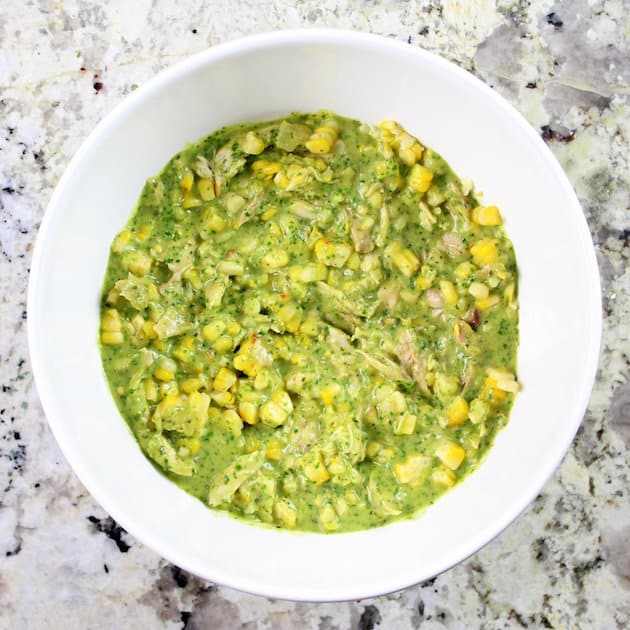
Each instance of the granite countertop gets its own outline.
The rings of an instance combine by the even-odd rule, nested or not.
[[[0,13],[0,628],[322,628],[559,628],[622,628],[630,625],[630,368],[630,172],[628,143],[630,139],[630,13],[627,0],[508,0],[340,1],[145,0],[89,2],[82,0],[3,0]],[[372,600],[322,605],[265,600],[205,582],[169,564],[125,532],[93,501],[63,458],[47,426],[31,377],[26,336],[26,289],[32,246],[46,203],[67,162],[97,122],[125,96],[164,67],[218,42],[263,30],[306,26],[346,27],[383,34],[444,55],[490,84],[526,116],[552,148],[578,193],[592,232],[599,260],[603,291],[604,321],[600,370],[585,419],[563,464],[527,511],[494,541],[465,562],[434,579],[400,593]]]

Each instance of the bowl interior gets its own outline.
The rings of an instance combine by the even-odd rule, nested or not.
[[[216,47],[166,72],[135,93],[96,129],[67,169],[46,211],[33,260],[29,293],[29,332],[34,373],[48,420],[65,455],[90,493],[129,531],[171,561],[205,578],[259,594],[292,599],[334,600],[364,597],[392,591],[431,577],[469,555],[497,534],[531,501],[558,464],[580,423],[590,392],[598,358],[600,318],[598,273],[591,241],[580,207],[568,182],[546,146],[515,111],[475,78],[431,54],[377,37],[339,32],[281,32]],[[157,173],[180,148],[223,125],[322,108],[374,123],[392,117],[444,156],[459,175],[471,177],[487,202],[499,205],[515,247],[520,271],[520,319],[519,377],[525,389],[518,397],[509,422],[479,470],[417,518],[369,531],[328,536],[285,532],[248,525],[209,510],[162,477],[144,458],[114,405],[105,382],[97,346],[98,301],[111,240],[127,221],[147,177]]]

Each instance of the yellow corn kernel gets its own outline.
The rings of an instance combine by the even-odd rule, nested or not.
[[[273,206],[268,206],[267,208],[261,215],[262,220],[267,221],[277,214],[279,210],[278,209],[277,207],[272,205]]]
[[[426,192],[430,187],[433,177],[433,173],[425,167],[419,164],[414,164],[409,172],[408,181],[409,186],[417,192],[422,193]]]
[[[366,446],[366,456],[370,458],[374,458],[381,449],[381,444],[375,441],[370,441]]]
[[[414,432],[417,419],[417,416],[412,414],[408,414],[399,417],[394,423],[393,430],[396,435],[410,435]]]
[[[266,458],[275,461],[279,461],[282,456],[283,443],[277,439],[271,439],[267,444],[265,452]]]
[[[304,475],[311,481],[319,485],[330,479],[330,474],[326,467],[320,452],[318,452],[310,457],[308,461],[304,464],[303,469]]]
[[[150,236],[152,232],[153,228],[150,224],[143,224],[139,226],[137,233],[138,239],[143,242],[147,240]]]
[[[243,421],[250,425],[253,425],[257,423],[259,419],[258,416],[258,408],[254,403],[245,401],[238,404],[238,412]]]
[[[263,256],[261,263],[262,269],[268,273],[286,266],[289,261],[289,257],[286,251],[281,249],[272,250]]]
[[[350,256],[350,257],[347,262],[347,267],[352,270],[356,271],[360,269],[361,263],[361,259],[359,255],[355,252]]]
[[[410,277],[418,270],[420,263],[418,259],[410,249],[403,247],[400,243],[394,242],[389,245],[386,249],[386,253],[390,258],[392,262],[406,277]]]
[[[242,148],[245,153],[252,155],[258,155],[263,152],[265,148],[265,144],[263,140],[253,131],[248,131],[242,144]]]
[[[156,385],[154,381],[149,378],[144,382],[145,396],[148,402],[156,402],[158,398],[158,390]]]
[[[469,249],[475,263],[480,266],[492,264],[498,256],[498,252],[495,241],[489,239],[482,239]]]
[[[187,171],[183,176],[180,181],[180,185],[183,191],[186,193],[191,191],[193,186],[194,180],[194,175],[191,171]]]
[[[400,483],[409,484],[416,484],[421,481],[430,462],[430,458],[421,454],[414,454],[407,457],[405,460],[395,463],[393,468],[395,476]]]
[[[185,209],[188,209],[201,206],[203,201],[190,192],[184,193],[184,198],[181,206]]]
[[[288,498],[282,498],[274,501],[273,512],[275,520],[282,526],[290,529],[295,527],[297,519],[297,510]]]
[[[322,388],[319,393],[322,401],[325,405],[331,405],[336,400],[337,396],[341,393],[342,389],[340,385],[336,383],[330,383]]]
[[[130,255],[126,263],[127,269],[132,273],[138,276],[145,276],[150,271],[152,263],[152,259],[150,255],[143,251],[137,251]]]
[[[241,325],[237,322],[232,322],[227,326],[226,331],[226,333],[234,337],[235,336],[239,334],[241,330]]]
[[[221,391],[219,392],[213,392],[210,396],[214,402],[218,405],[222,407],[229,407],[233,405],[235,400],[234,394],[228,391]]]
[[[237,437],[242,434],[243,424],[239,415],[232,409],[226,409],[221,415],[219,420],[221,425],[223,428]]]
[[[194,377],[189,379],[184,380],[180,385],[181,390],[186,394],[190,394],[199,390],[203,385],[201,379]]]
[[[216,195],[215,188],[215,184],[213,179],[209,178],[200,178],[197,183],[197,188],[199,195],[203,201],[210,201],[214,199]]]
[[[496,206],[479,206],[472,210],[472,221],[483,226],[500,226],[503,222],[500,212]]]
[[[213,389],[218,392],[224,392],[230,389],[237,381],[237,377],[235,373],[227,368],[221,367],[218,371],[214,379],[213,384]]]
[[[462,425],[467,421],[469,412],[469,406],[466,400],[462,396],[458,396],[453,399],[447,410],[448,418],[448,427],[456,427]]]
[[[435,454],[442,462],[445,465],[452,470],[456,470],[462,463],[466,455],[464,448],[458,444],[447,440],[443,440],[436,446]]]
[[[466,261],[459,264],[455,269],[454,273],[457,279],[462,281],[467,279],[474,271],[474,267],[471,262]]]
[[[281,391],[274,394],[271,400],[267,401],[262,407],[260,411],[260,417],[263,423],[269,426],[274,427],[280,426],[284,423],[293,407],[288,393]]]
[[[101,330],[104,332],[120,332],[122,329],[122,322],[119,314],[116,309],[108,309],[103,315],[101,319]]]
[[[340,525],[339,517],[332,505],[330,503],[326,503],[321,509],[319,515],[320,525],[324,531],[329,532],[337,530]]]
[[[485,379],[483,388],[480,396],[492,404],[499,404],[505,400],[506,392],[498,388],[496,380],[489,376]]]
[[[233,349],[234,339],[228,335],[221,335],[214,343],[214,347],[217,352],[222,354],[229,352]]]
[[[189,451],[191,455],[196,455],[199,451],[201,447],[201,441],[197,438],[192,437],[186,440],[185,444]]]
[[[486,300],[489,295],[489,291],[488,287],[484,284],[479,282],[472,282],[469,287],[468,293],[474,297],[479,300]]]
[[[485,299],[480,299],[476,300],[475,305],[478,310],[482,311],[486,311],[498,304],[500,300],[498,296],[494,295],[490,295]]]
[[[122,332],[103,331],[101,335],[101,343],[105,345],[110,345],[110,346],[123,344],[124,337]]]
[[[326,124],[316,129],[309,139],[305,144],[306,148],[312,153],[324,154],[325,153],[329,153],[337,138],[337,130],[329,124]]]
[[[245,372],[251,376],[255,374],[254,383],[254,388],[259,391],[266,389],[269,385],[270,381],[269,373],[262,371],[257,371],[261,368],[257,367],[256,371],[252,373]]]
[[[319,323],[320,321],[318,317],[314,315],[310,315],[300,324],[300,333],[309,337],[314,337],[318,335],[319,331]]]
[[[154,373],[154,377],[164,382],[171,382],[174,378],[174,372],[170,370],[163,367],[159,367]]]
[[[516,393],[520,390],[520,385],[516,380],[513,374],[504,370],[489,368],[488,371],[488,376],[496,381],[496,387],[505,392]]]
[[[210,230],[217,233],[223,232],[227,224],[225,219],[219,215],[214,212],[210,211],[204,215],[204,225]]]
[[[193,267],[191,267],[183,273],[183,277],[187,280],[194,289],[199,290],[203,287],[203,284],[196,269]]]
[[[201,333],[203,339],[210,342],[215,342],[219,337],[226,327],[226,323],[220,320],[216,320],[211,322],[202,328]]]
[[[432,285],[433,280],[432,276],[423,274],[416,277],[415,285],[416,289],[423,291],[429,289]]]
[[[449,305],[453,306],[457,303],[458,297],[455,287],[451,281],[443,280],[439,282],[440,289],[444,298],[445,302]]]
[[[124,230],[118,234],[114,240],[111,248],[113,252],[118,253],[122,253],[131,239],[132,234],[129,230]]]
[[[448,468],[441,466],[434,470],[431,476],[432,480],[436,485],[448,488],[452,487],[455,483],[456,479],[456,476],[454,472]]]
[[[269,162],[269,161],[260,159],[252,163],[252,171],[258,176],[269,180],[277,173],[281,170],[282,166],[281,162]]]
[[[488,416],[490,410],[489,406],[487,402],[479,398],[475,398],[470,402],[469,409],[469,417],[472,423],[476,425],[480,424],[485,421]]]
[[[315,255],[319,263],[336,268],[342,268],[352,253],[352,247],[345,243],[335,243],[326,239],[320,239],[315,244],[314,249]]]
[[[412,147],[401,148],[399,150],[399,156],[402,162],[408,166],[413,166],[416,162],[417,159],[416,154]]]

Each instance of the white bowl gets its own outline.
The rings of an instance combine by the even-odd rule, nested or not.
[[[293,31],[256,36],[212,48],[163,73],[131,95],[96,128],[69,165],[55,191],[42,222],[32,262],[28,299],[28,323],[33,371],[48,421],[67,459],[90,492],[123,527],[167,559],[204,578],[256,594],[289,599],[317,601],[363,598],[397,590],[434,576],[472,554],[499,533],[534,499],[569,447],[586,408],[598,362],[601,317],[599,277],[592,243],[580,206],[564,173],[537,134],[511,106],[471,75],[440,58],[416,48],[379,37],[340,31]],[[147,177],[156,174],[178,150],[223,125],[322,108],[372,123],[391,117],[446,158],[457,173],[472,178],[487,202],[499,204],[516,251],[520,274],[520,319],[519,378],[523,385],[508,423],[478,471],[414,519],[363,532],[332,535],[293,533],[253,526],[211,510],[160,475],[140,451],[108,392],[97,345],[99,299],[110,243],[128,219]]]

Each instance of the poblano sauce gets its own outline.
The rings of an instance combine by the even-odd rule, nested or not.
[[[515,377],[518,336],[517,271],[513,248],[496,207],[483,205],[441,157],[391,120],[374,127],[324,111],[221,129],[175,155],[160,174],[148,180],[129,223],[112,244],[103,291],[100,341],[104,369],[116,403],[146,456],[173,482],[211,507],[250,520],[280,527],[328,532],[366,529],[414,514],[431,503],[477,466],[504,425],[519,387]]]

